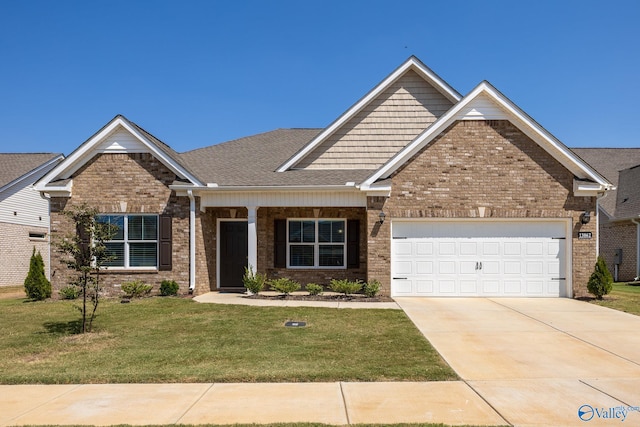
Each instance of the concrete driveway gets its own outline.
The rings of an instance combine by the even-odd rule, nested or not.
[[[625,419],[625,425],[640,425],[640,317],[566,298],[549,299],[499,298],[406,298],[396,298],[397,302],[443,357],[471,388],[492,406],[505,420],[514,425],[588,425],[615,425]]]

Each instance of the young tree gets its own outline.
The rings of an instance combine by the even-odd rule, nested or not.
[[[33,300],[43,300],[51,297],[52,291],[50,281],[46,278],[43,259],[39,251],[36,254],[36,250],[34,246],[30,262],[29,272],[24,282],[24,286],[27,297]]]
[[[604,295],[611,293],[613,282],[613,278],[609,270],[603,257],[599,256],[595,265],[594,270],[589,279],[587,284],[587,288],[590,293],[596,296],[596,299],[602,300]]]
[[[117,230],[115,226],[98,221],[98,211],[94,208],[83,204],[62,212],[73,221],[76,231],[75,235],[70,235],[63,238],[57,245],[61,252],[69,256],[64,261],[69,268],[77,272],[77,276],[70,284],[78,286],[82,296],[82,306],[80,310],[82,314],[82,333],[91,332],[93,323],[100,300],[100,273],[105,264],[114,258],[109,254],[105,242],[111,240]],[[91,307],[86,306],[91,302]]]

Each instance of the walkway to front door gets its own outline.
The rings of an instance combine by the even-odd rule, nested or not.
[[[247,265],[248,249],[248,227],[246,221],[220,221],[219,226],[219,286],[221,289],[230,288],[239,288],[243,287],[242,278],[244,274],[244,269]]]

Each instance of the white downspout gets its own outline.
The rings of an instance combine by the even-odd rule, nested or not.
[[[639,220],[635,218],[631,220],[637,227],[636,251],[636,275],[635,280],[639,280],[640,276],[640,222]]]
[[[187,193],[190,201],[189,224],[189,252],[190,256],[189,267],[189,293],[193,293],[195,289],[196,271],[196,253],[195,230],[195,225],[196,221],[195,214],[195,200],[192,190],[188,190]]]
[[[600,256],[600,201],[604,199],[609,195],[609,191],[605,191],[601,196],[596,196],[596,213],[595,211],[596,219],[596,257]]]

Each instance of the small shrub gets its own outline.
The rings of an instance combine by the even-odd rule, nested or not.
[[[150,294],[154,286],[146,284],[139,280],[135,280],[130,282],[124,283],[122,286],[122,290],[127,298],[141,298]]]
[[[246,289],[252,294],[258,294],[264,288],[266,281],[266,275],[254,272],[252,267],[245,267],[245,273],[243,277],[243,283]]]
[[[360,291],[362,287],[362,282],[358,281],[351,281],[347,279],[340,280],[332,279],[329,286],[332,291],[344,294],[345,296],[350,294],[354,294]]]
[[[165,296],[174,296],[178,294],[179,289],[179,285],[173,280],[164,280],[161,282],[160,289],[160,295]]]
[[[81,290],[78,286],[74,285],[67,285],[65,286],[59,290],[59,294],[62,299],[69,300],[73,300],[77,299],[80,295]]]
[[[280,278],[274,279],[269,281],[270,289],[281,293],[287,295],[293,292],[300,290],[301,286],[298,282],[287,278]]]
[[[609,294],[611,292],[613,285],[613,278],[609,270],[603,257],[599,256],[595,265],[594,270],[589,279],[587,285],[587,289],[591,294],[595,295],[596,299],[601,300],[603,299],[603,295]]]
[[[371,298],[376,296],[379,293],[381,285],[378,281],[374,279],[364,284],[363,288],[363,292],[366,296]]]
[[[305,289],[310,293],[308,294],[313,296],[322,294],[324,290],[323,286],[313,283],[308,283],[305,288]]]
[[[51,285],[48,279],[46,278],[44,270],[44,263],[40,252],[36,253],[35,246],[30,261],[29,271],[25,279],[24,284],[25,292],[28,298],[34,300],[43,300],[51,297],[52,291]]]

